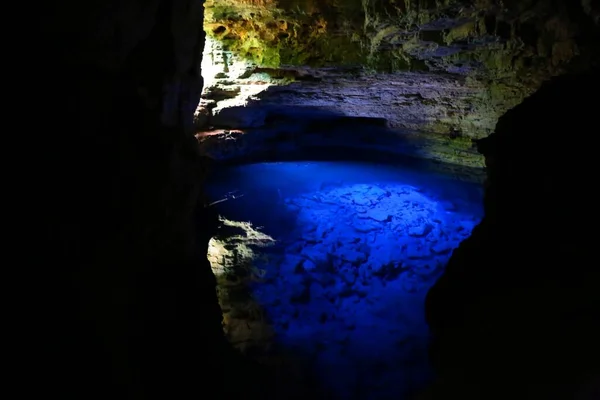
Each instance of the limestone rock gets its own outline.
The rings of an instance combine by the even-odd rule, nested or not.
[[[249,108],[242,106],[236,106],[228,107],[225,105],[221,105],[213,109],[213,114],[211,118],[211,123],[216,126],[234,129],[240,129],[264,126],[265,118],[267,114],[264,110],[255,108]]]
[[[577,27],[592,23],[600,12],[587,1],[578,6],[580,14],[566,12],[568,0],[558,1],[563,7],[551,7],[553,2],[546,0],[506,8],[494,0],[479,1],[455,0],[425,3],[414,0],[404,0],[391,4],[369,0],[280,2],[233,0],[221,1],[207,0],[205,29],[214,48],[211,53],[216,67],[206,66],[203,70],[246,79],[253,74],[264,74],[262,81],[271,84],[285,96],[285,101],[305,106],[314,105],[341,110],[343,115],[376,118],[387,122],[391,127],[438,133],[447,139],[457,136],[482,137],[490,133],[497,118],[537,88],[546,78],[567,71],[574,56],[594,54],[597,45],[577,36]],[[261,101],[282,102],[282,96],[270,91],[260,94]]]

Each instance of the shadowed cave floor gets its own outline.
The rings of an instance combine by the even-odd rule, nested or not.
[[[440,274],[454,247],[469,234],[482,215],[480,186],[399,166],[372,163],[312,161],[261,163],[225,168],[214,174],[208,186],[212,200],[229,199],[212,205],[220,216],[222,226],[210,243],[208,256],[218,281],[218,295],[223,310],[225,333],[235,347],[261,361],[295,373],[316,387],[323,398],[340,399],[403,399],[426,386],[432,377],[427,358],[427,327],[424,320],[424,295]]]

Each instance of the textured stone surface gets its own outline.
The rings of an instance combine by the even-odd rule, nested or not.
[[[262,121],[260,105],[255,103],[311,107],[346,116],[384,118],[391,129],[400,129],[453,137],[481,138],[491,133],[499,116],[518,103],[551,76],[586,67],[590,57],[596,57],[598,44],[588,38],[591,31],[597,28],[598,8],[590,2],[545,1],[506,2],[487,0],[473,2],[457,0],[431,1],[404,0],[395,2],[377,1],[256,1],[229,0],[222,2],[207,2],[206,30],[212,42],[207,51],[215,65],[204,69],[210,77],[205,99],[217,101],[210,106],[214,118],[199,118],[198,128],[256,128]],[[426,146],[432,149],[431,158],[440,158],[435,140]],[[230,92],[228,99],[215,98],[215,93]],[[206,107],[200,107],[199,114],[211,114]],[[445,160],[460,163],[460,156]],[[417,156],[430,157],[426,151]]]
[[[458,76],[423,73],[400,72],[393,74],[373,74],[365,73],[360,70],[311,70],[307,68],[302,71],[304,75],[313,78],[281,86],[271,86],[249,99],[244,107],[238,106],[237,113],[260,113],[260,107],[272,105],[300,107],[311,107],[338,115],[371,118],[380,118],[385,120],[388,127],[446,134],[459,131],[463,136],[479,137],[490,133],[497,119],[496,110],[486,103],[487,87],[481,83]],[[246,128],[253,126],[224,118],[213,118],[212,125],[219,127]],[[508,108],[513,105],[509,99],[503,108]],[[247,81],[239,84],[253,84]],[[254,105],[254,109],[245,109]]]
[[[583,50],[579,33],[597,22],[598,8],[589,1],[577,2],[534,0],[515,2],[488,0],[473,1],[451,0],[436,1],[408,0],[393,2],[373,0],[326,1],[318,2],[310,0],[284,1],[261,1],[227,0],[206,3],[206,26],[208,34],[224,42],[229,49],[262,66],[277,67],[284,65],[336,66],[343,65],[365,65],[377,71],[423,70],[465,73],[474,72],[488,77],[534,79],[551,72]],[[576,26],[579,22],[589,26]]]
[[[398,72],[393,74],[367,73],[360,68],[333,69],[295,68],[258,68],[231,52],[224,52],[221,44],[211,40],[205,49],[203,71],[213,71],[207,74],[207,85],[195,116],[202,152],[217,160],[230,160],[284,154],[291,151],[306,151],[311,147],[347,147],[376,150],[398,155],[421,157],[448,164],[448,168],[455,166],[481,169],[472,173],[482,175],[483,159],[474,149],[471,138],[489,130],[496,118],[492,107],[485,101],[487,90],[481,83],[465,77],[427,73]],[[507,99],[505,108],[512,104]]]
[[[367,71],[360,67],[317,69],[308,67],[258,68],[232,53],[216,65],[206,65],[205,71],[223,71],[225,62],[233,68],[218,79],[208,73],[207,89],[196,115],[208,115],[208,119],[197,118],[197,129],[204,129],[209,127],[241,129],[265,125],[263,106],[285,106],[302,107],[306,110],[314,109],[316,113],[328,112],[334,114],[351,117],[381,118],[389,128],[442,134],[451,136],[482,137],[490,133],[500,112],[514,106],[520,99],[519,91],[496,83],[495,89],[504,91],[504,95],[495,98],[489,86],[475,79],[459,75],[419,72],[376,73]],[[207,60],[214,59],[210,51],[205,54]],[[211,51],[223,55],[223,49]],[[216,48],[223,47],[215,42],[211,42]],[[306,118],[311,117],[307,111]]]

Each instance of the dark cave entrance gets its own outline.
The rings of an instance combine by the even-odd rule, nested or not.
[[[481,184],[463,181],[405,162],[383,162],[383,155],[362,153],[361,161],[340,155],[340,149],[329,149],[330,161],[307,152],[303,161],[299,154],[289,160],[218,165],[208,182],[207,189],[221,222],[219,232],[209,243],[209,258],[217,279],[226,335],[234,347],[264,363],[282,363],[317,385],[326,398],[344,399],[401,398],[421,389],[430,382],[431,372],[427,357],[428,332],[424,319],[424,295],[441,273],[454,248],[469,235],[482,216]]]

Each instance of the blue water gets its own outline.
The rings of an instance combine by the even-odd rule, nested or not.
[[[480,186],[425,172],[387,164],[315,161],[262,163],[223,168],[213,174],[207,189],[213,201],[229,198],[213,205],[230,228],[241,221],[250,223],[232,230],[229,239],[226,230],[212,243],[209,258],[220,283],[219,294],[225,318],[225,330],[232,343],[243,351],[255,351],[278,355],[284,354],[331,399],[402,399],[423,388],[432,379],[427,359],[427,329],[424,319],[423,299],[428,289],[442,272],[453,248],[466,238],[482,216],[482,192]],[[236,281],[223,277],[239,273],[236,263],[245,265],[244,279]],[[237,299],[242,285],[250,296],[242,300]]]

